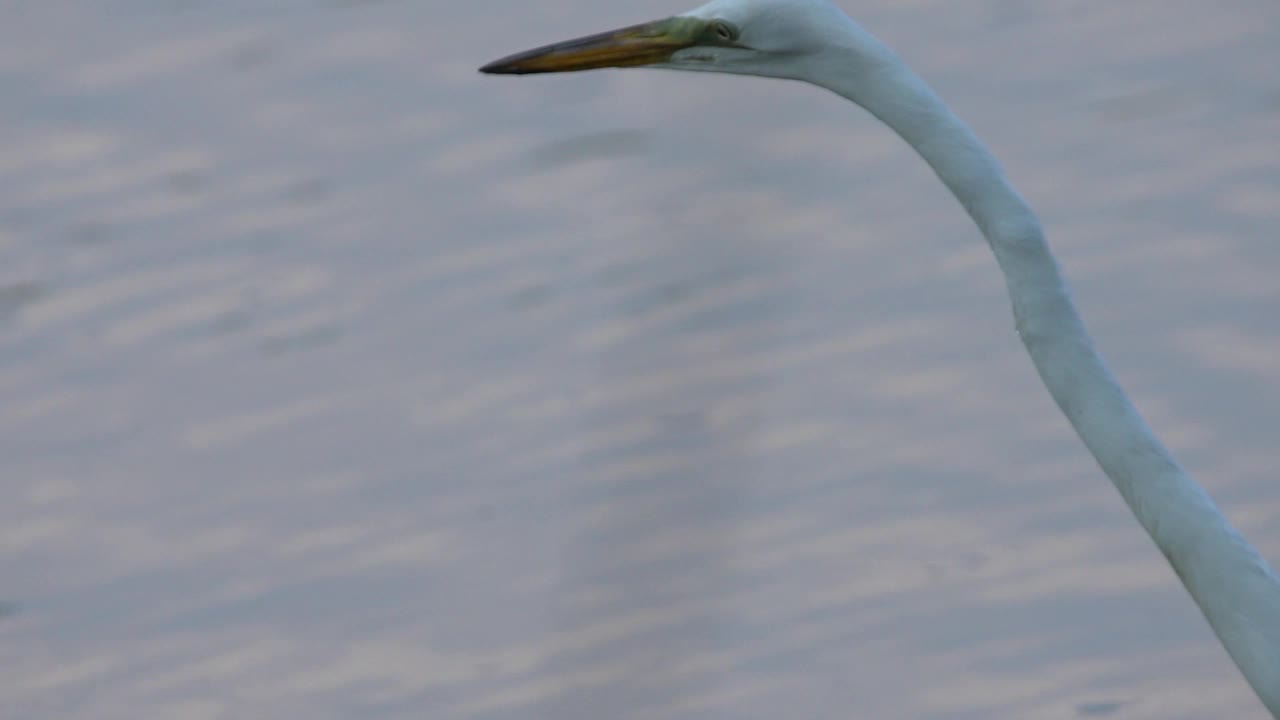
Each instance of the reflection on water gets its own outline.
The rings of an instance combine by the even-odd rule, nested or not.
[[[1262,711],[1168,570],[1054,409],[1017,344],[994,262],[954,203],[894,136],[830,96],[794,84],[637,71],[504,81],[475,74],[476,65],[509,51],[682,9],[564,0],[530,9],[461,4],[113,0],[95,4],[27,4],[0,12],[0,455],[2,459],[0,699],[8,717],[523,717],[1262,718]],[[912,60],[992,144],[1043,216],[1101,346],[1155,426],[1266,555],[1280,559],[1280,495],[1274,489],[1280,402],[1279,247],[1280,186],[1274,2],[1029,6],[989,0],[975,4],[862,2],[852,11]]]
[[[548,143],[530,153],[532,171],[543,171],[559,166],[588,161],[594,159],[606,159],[642,153],[649,148],[652,142],[652,134],[637,130],[616,130],[583,134],[567,139]]]

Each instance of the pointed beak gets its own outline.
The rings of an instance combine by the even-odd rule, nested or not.
[[[480,68],[480,72],[491,74],[525,74],[576,71],[604,68],[643,66],[668,61],[676,51],[696,45],[705,28],[706,22],[686,17],[675,17],[624,28],[545,46],[512,55],[490,63]]]

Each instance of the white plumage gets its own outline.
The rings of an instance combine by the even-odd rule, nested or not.
[[[828,0],[717,0],[676,18],[541,48],[492,63],[481,70],[493,73],[553,72],[619,66],[642,66],[798,79],[831,90],[869,111],[912,146],[956,197],[985,236],[1006,279],[1017,330],[1048,390],[1099,464],[1173,568],[1223,644],[1273,717],[1280,718],[1280,582],[1259,553],[1232,527],[1205,492],[1180,467],[1133,406],[1093,347],[1033,211],[1007,180],[999,164],[965,124],[896,55]]]

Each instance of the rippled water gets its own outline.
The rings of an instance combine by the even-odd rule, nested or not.
[[[475,66],[516,49],[684,10],[674,2],[415,3],[104,0],[95,3],[13,2],[0,8],[0,591],[0,707],[5,718],[1250,718],[1264,714],[1167,567],[1052,406],[1015,339],[999,275],[977,233],[923,165],[892,134],[834,97],[794,83],[636,71],[517,79],[480,77]],[[846,7],[903,53],[987,139],[1041,213],[1102,349],[1155,427],[1267,556],[1280,562],[1280,243],[1280,12],[1271,0],[1019,3],[868,0]]]

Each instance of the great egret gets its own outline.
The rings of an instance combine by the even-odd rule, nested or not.
[[[1007,180],[998,162],[965,124],[893,52],[828,0],[715,0],[683,15],[546,46],[504,58],[480,68],[487,74],[525,74],[636,66],[797,79],[831,90],[867,110],[909,143],[949,188],[985,236],[1005,277],[1018,333],[1048,391],[1181,580],[1234,661],[1274,718],[1280,718],[1280,582],[1260,554],[1230,525],[1203,489],[1186,474],[1137,412],[1092,345],[1034,212]]]

